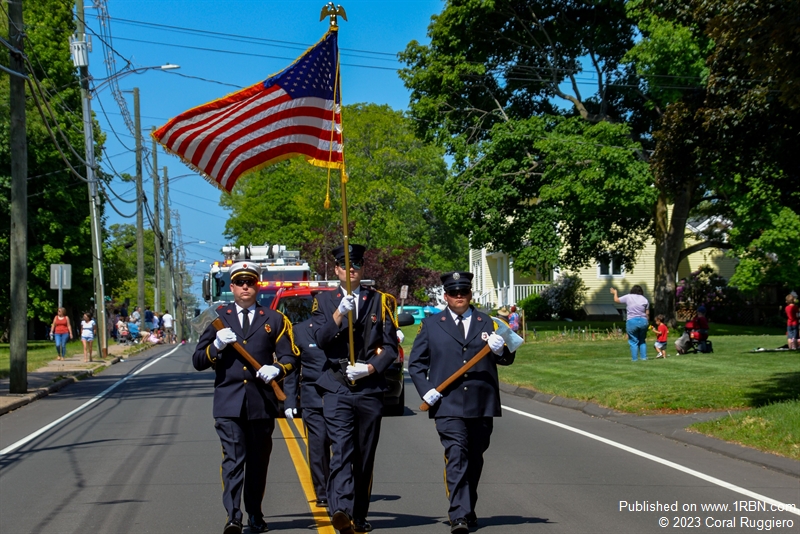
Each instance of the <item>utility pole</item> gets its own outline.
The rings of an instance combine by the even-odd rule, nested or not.
[[[160,228],[159,188],[160,184],[157,162],[157,143],[154,137],[152,139],[153,194],[154,210],[153,208],[154,256],[154,303],[153,310],[154,312],[162,310],[161,303],[160,286],[161,254],[160,239],[161,241]],[[152,126],[152,132],[155,132],[156,128]]]
[[[178,312],[176,308],[173,287],[172,253],[171,234],[171,223],[169,207],[169,191],[168,170],[165,165],[163,168],[163,192],[164,234],[166,237],[164,254],[167,279],[165,285],[167,293],[166,296],[166,305],[171,309],[176,320]]]
[[[10,274],[11,278],[10,297],[11,320],[10,325],[10,358],[9,391],[13,394],[27,394],[27,214],[27,163],[25,85],[24,73],[26,70],[23,57],[24,33],[22,0],[7,3],[10,44],[18,50],[10,50],[9,68],[17,74],[10,75],[10,131],[11,177]]]
[[[86,174],[89,190],[93,268],[93,274],[95,293],[95,305],[98,335],[99,339],[98,350],[101,358],[107,356],[107,335],[104,284],[102,265],[102,231],[100,227],[99,213],[100,199],[97,193],[97,184],[95,176],[95,166],[93,128],[89,87],[88,58],[89,47],[87,42],[85,33],[83,0],[76,0],[76,35],[71,44],[74,65],[79,68],[82,104],[86,167]]]
[[[139,87],[134,87],[133,92],[134,104],[136,167],[136,190],[137,200],[136,204],[137,208],[136,214],[137,230],[137,283],[138,287],[137,306],[142,308],[139,327],[141,331],[144,327],[145,291],[144,251],[143,206],[144,198],[142,178],[142,150],[141,127],[139,95]]]

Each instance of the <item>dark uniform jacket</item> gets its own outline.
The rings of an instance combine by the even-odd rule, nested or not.
[[[330,367],[330,363],[322,350],[318,348],[313,335],[313,324],[310,319],[294,325],[294,341],[296,346],[300,351],[300,371],[290,374],[284,381],[284,391],[287,397],[284,403],[285,408],[297,408],[297,395],[300,394],[300,405],[304,408],[322,408],[322,398],[314,384],[320,377]]]
[[[341,326],[337,326],[332,316],[346,292],[341,286],[335,291],[328,291],[317,294],[312,315],[314,338],[327,357],[330,367],[316,382],[318,387],[329,392],[344,392],[348,390],[358,394],[373,394],[383,392],[387,386],[383,374],[398,356],[396,327],[393,318],[395,311],[395,299],[372,288],[362,286],[359,293],[358,304],[358,319],[353,309],[355,357],[357,361],[373,365],[375,372],[368,376],[357,380],[355,385],[348,387],[342,380],[347,381],[339,360],[349,360],[349,339],[347,314],[343,318]]]
[[[230,345],[218,352],[213,343],[216,337],[216,329],[210,324],[200,337],[192,359],[196,370],[215,369],[213,417],[240,417],[243,404],[246,398],[247,419],[260,419],[276,417],[278,407],[272,386],[265,383],[256,376],[256,370]],[[245,339],[234,303],[217,308],[217,312],[223,323],[237,335],[237,339],[254,359],[264,365],[274,364],[283,370],[279,378],[292,371],[296,365],[298,352],[293,342],[292,325],[284,315],[256,304],[248,334]]]
[[[472,313],[469,330],[465,340],[448,309],[424,319],[421,324],[409,357],[408,370],[420,396],[441,384],[487,345],[485,338],[495,330],[495,324],[489,316],[471,307]],[[500,417],[501,413],[497,365],[510,365],[516,356],[505,346],[503,354],[499,357],[491,351],[462,377],[458,379],[443,392],[443,398],[428,410],[429,417]]]

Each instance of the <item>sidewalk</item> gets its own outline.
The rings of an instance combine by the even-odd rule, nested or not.
[[[47,365],[27,374],[27,394],[9,394],[10,380],[6,378],[0,379],[0,416],[57,391],[68,385],[90,376],[106,367],[118,363],[130,346],[115,344],[110,344],[108,348],[109,357],[105,360],[97,360],[96,355],[93,362],[83,363],[83,354],[78,354],[67,358],[63,361],[52,360]]]

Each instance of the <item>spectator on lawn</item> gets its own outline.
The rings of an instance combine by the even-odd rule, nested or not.
[[[619,297],[616,288],[610,288],[615,303],[622,303],[626,305],[627,313],[626,330],[628,337],[628,341],[633,362],[638,359],[643,361],[647,360],[647,354],[646,337],[649,327],[649,302],[643,294],[643,291],[640,285],[634,285],[631,289],[629,294]]]
[[[798,317],[800,309],[796,303],[796,299],[792,294],[786,296],[786,304],[785,311],[787,318],[787,342],[789,350],[798,350]]]
[[[664,325],[665,317],[662,313],[655,317],[656,327],[651,327],[652,330],[657,333],[657,339],[654,345],[658,354],[655,358],[667,358],[666,348],[668,336],[668,328],[665,323]]]
[[[520,315],[517,311],[517,307],[513,304],[510,308],[509,323],[511,330],[515,333],[519,331],[521,324],[521,319]]]

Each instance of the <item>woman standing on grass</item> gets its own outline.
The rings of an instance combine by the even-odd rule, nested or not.
[[[626,329],[632,358],[632,361],[636,361],[638,355],[638,359],[643,361],[647,360],[647,354],[646,337],[649,327],[649,301],[644,297],[642,288],[638,285],[634,285],[631,289],[629,294],[619,297],[616,289],[612,287],[610,291],[613,295],[614,303],[622,303],[626,305],[627,313]]]
[[[90,313],[86,312],[83,316],[83,319],[81,323],[81,339],[83,344],[84,354],[84,362],[92,362],[92,347],[93,341],[96,331],[96,324]]]
[[[73,336],[71,324],[69,318],[66,314],[66,310],[64,307],[60,307],[51,325],[50,336],[55,339],[55,341],[57,352],[57,360],[62,361],[66,358],[66,348],[67,340],[72,338]]]

